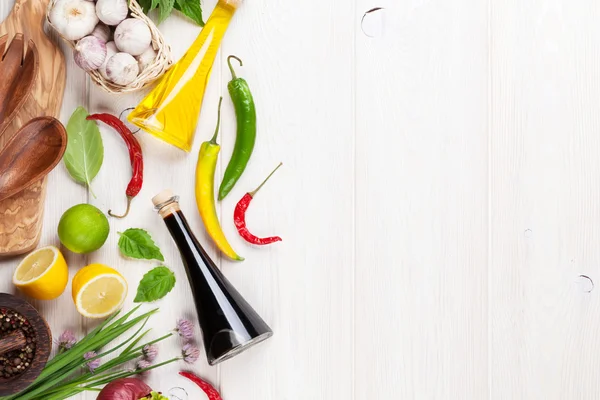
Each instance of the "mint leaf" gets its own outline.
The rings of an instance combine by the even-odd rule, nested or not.
[[[66,150],[63,157],[65,165],[69,173],[74,180],[89,187],[91,182],[95,177],[99,171],[103,162],[104,150],[103,144],[99,129],[95,122],[87,120],[88,113],[84,107],[78,107],[73,113],[68,122],[67,127],[68,141]]]
[[[175,1],[176,0],[160,0],[159,15],[158,23],[160,24],[162,22],[171,14],[174,7]]]
[[[160,250],[151,237],[144,229],[131,228],[123,232],[119,232],[120,238],[118,244],[121,254],[128,257],[136,259],[146,259],[150,260],[155,259],[160,261],[164,261],[164,258]]]
[[[142,8],[144,12],[144,13],[148,13],[151,9],[151,0],[138,0],[138,3]]]
[[[175,274],[168,268],[164,266],[159,266],[146,273],[140,282],[134,302],[136,303],[145,302],[151,302],[162,298],[168,294],[173,288],[176,282]]]
[[[204,25],[200,0],[176,0],[174,8],[181,12],[192,20],[200,26],[203,27]]]

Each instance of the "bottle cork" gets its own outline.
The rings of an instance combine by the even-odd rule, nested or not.
[[[172,190],[168,189],[166,189],[155,195],[152,199],[152,201],[155,207],[167,202],[175,196]]]
[[[160,207],[158,211],[162,218],[164,218],[172,214],[180,209],[178,201],[178,197],[174,194],[172,190],[167,189],[162,191],[153,197],[152,201],[155,207],[156,208]]]

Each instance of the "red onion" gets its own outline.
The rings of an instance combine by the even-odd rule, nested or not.
[[[136,378],[123,378],[114,381],[105,386],[99,394],[96,400],[138,400],[147,396],[151,393],[152,389],[145,383],[141,380]]]

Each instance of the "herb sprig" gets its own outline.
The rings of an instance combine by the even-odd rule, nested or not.
[[[168,268],[164,266],[158,266],[144,275],[138,287],[136,296],[134,300],[135,303],[156,301],[167,295],[173,288],[176,282],[176,278],[173,272]]]
[[[110,317],[67,351],[60,353],[48,362],[36,380],[25,390],[17,394],[0,398],[4,400],[46,400],[65,399],[85,391],[99,391],[97,387],[117,379],[133,375],[171,363],[182,358],[178,357],[138,370],[122,370],[124,364],[137,358],[143,357],[144,346],[154,344],[170,337],[172,333],[167,334],[157,339],[145,343],[139,344],[144,337],[150,330],[144,330],[147,320],[158,311],[158,308],[137,316],[132,315],[138,310],[138,306],[120,318],[115,320],[118,313]],[[124,347],[117,357],[95,368],[94,372],[82,371],[81,367],[90,362],[112,353]],[[136,332],[123,342],[107,350],[99,350],[119,337],[130,329],[140,325]],[[92,358],[85,359],[83,355],[91,351],[95,351],[99,354]]]
[[[158,9],[159,23],[163,22],[171,14],[173,10],[178,10],[200,26],[204,26],[202,11],[200,0],[138,0],[139,3],[143,10],[147,14],[153,10]]]

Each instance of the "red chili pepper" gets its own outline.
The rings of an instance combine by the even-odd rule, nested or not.
[[[205,393],[208,397],[209,400],[222,400],[222,398],[218,391],[209,383],[205,381],[199,377],[189,372],[182,371],[178,373],[184,377],[190,380],[199,386]]]
[[[122,218],[128,215],[132,199],[140,192],[143,182],[143,159],[141,146],[133,134],[119,118],[113,115],[104,113],[90,115],[86,118],[89,120],[100,121],[110,126],[117,131],[125,142],[129,152],[130,161],[132,168],[132,177],[126,189],[127,203],[127,207],[126,212],[122,215],[114,215],[110,209],[107,213],[113,217]]]
[[[246,226],[245,214],[253,198],[256,194],[269,179],[282,165],[282,163],[280,163],[259,186],[254,191],[246,193],[236,205],[234,213],[234,223],[240,235],[249,243],[257,245],[265,245],[280,241],[283,240],[277,236],[264,238],[260,238],[250,233]]]

